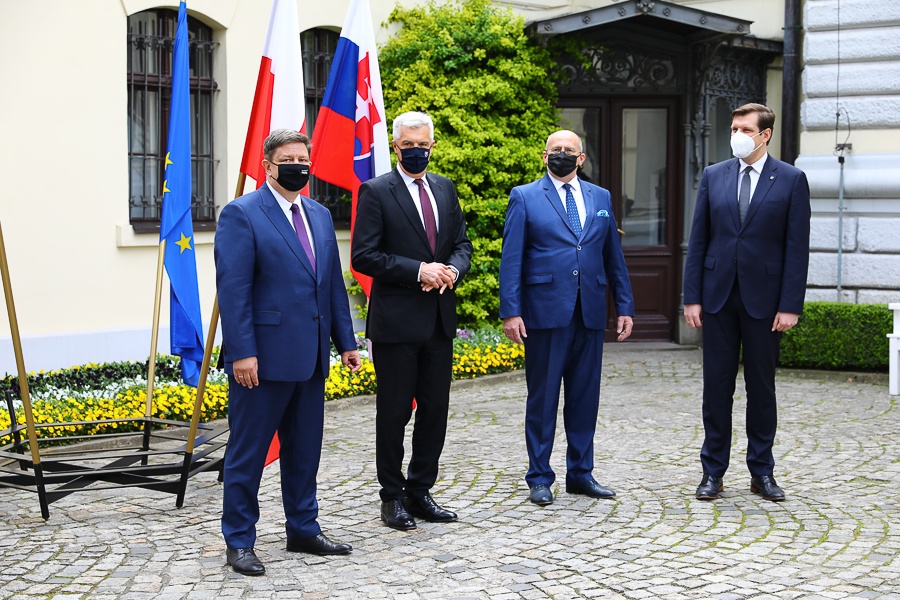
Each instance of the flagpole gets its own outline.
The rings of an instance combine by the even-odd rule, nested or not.
[[[202,406],[211,359],[211,355],[217,330],[219,318],[218,295],[216,294],[214,298],[213,310],[210,319],[206,344],[195,397],[194,409],[186,445],[186,455],[192,454],[195,446],[196,431],[199,424],[199,417],[202,410]],[[237,188],[235,194],[235,199],[243,195],[246,177],[245,173],[239,173]]]
[[[151,344],[148,369],[147,396],[145,406],[145,423],[142,450],[149,450],[150,434],[151,427],[149,421],[153,414],[153,399],[160,315],[166,240],[162,239],[159,244],[157,274],[156,278],[151,338]],[[146,465],[146,456],[141,462]]]
[[[34,420],[28,387],[27,372],[25,368],[20,335],[11,287],[7,257],[3,235],[0,228],[0,271],[9,321],[18,376],[22,404],[25,414],[26,426],[36,483],[38,487],[42,517],[46,520],[50,515],[45,493],[41,493],[43,487],[42,470]],[[17,425],[15,415],[11,413],[11,429]]]
[[[176,500],[176,507],[182,507],[196,440],[196,435],[202,410],[212,351],[218,326],[219,316],[218,294],[215,294],[212,312],[209,323],[207,339],[197,385],[193,412],[185,448],[185,456],[182,471],[181,483]],[[239,175],[235,195],[235,199],[243,195],[246,177],[242,171]]]

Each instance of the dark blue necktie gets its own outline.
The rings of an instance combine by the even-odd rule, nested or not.
[[[582,229],[581,221],[578,212],[571,185],[566,183],[562,186],[566,191],[566,209],[568,220],[577,237],[581,235]]]
[[[747,166],[744,171],[741,180],[739,192],[739,214],[741,224],[743,224],[749,208],[751,193],[750,195],[751,181],[750,173],[752,170],[752,166]]]

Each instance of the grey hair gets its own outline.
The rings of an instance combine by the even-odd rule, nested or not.
[[[545,144],[545,150],[549,150],[549,144],[550,138],[557,134],[565,132],[574,134],[578,140],[580,148],[578,149],[580,153],[583,153],[584,144],[582,138],[570,130],[559,130],[554,132],[549,135]]]
[[[282,128],[273,130],[264,141],[264,157],[267,161],[272,162],[273,155],[277,149],[288,144],[295,143],[302,143],[306,145],[308,151],[311,151],[311,144],[308,136],[304,134],[294,130]]]
[[[426,113],[412,111],[403,113],[395,118],[392,125],[392,134],[394,141],[400,137],[400,132],[402,127],[417,129],[424,126],[428,126],[430,140],[434,141],[434,125],[432,120]]]

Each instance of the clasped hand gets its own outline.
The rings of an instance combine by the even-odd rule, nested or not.
[[[455,276],[453,270],[444,264],[434,262],[432,263],[422,263],[420,271],[420,284],[423,291],[428,292],[435,289],[439,289],[439,293],[443,293],[446,288],[453,289]]]

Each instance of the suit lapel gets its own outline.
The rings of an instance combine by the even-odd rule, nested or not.
[[[744,224],[745,228],[757,211],[760,205],[764,202],[769,191],[773,186],[777,176],[777,162],[770,156],[767,158],[759,177],[756,187],[753,194]]]
[[[303,253],[304,265],[309,267],[310,271],[318,281],[320,279],[322,270],[321,266],[326,264],[325,258],[326,246],[324,240],[328,237],[321,219],[312,205],[313,201],[305,197],[301,196],[297,198],[302,202],[308,220],[312,236],[311,242],[316,263],[316,269],[313,271],[304,251]]]
[[[407,218],[420,239],[429,251],[431,250],[422,221],[411,195],[408,190],[403,179],[398,172],[395,170],[391,172],[390,187],[392,193],[401,210]],[[430,185],[432,180],[428,179]],[[437,194],[435,198],[437,202]]]
[[[296,232],[288,221],[277,201],[265,184],[258,191],[260,199],[260,206],[276,230],[290,247],[292,251],[311,275],[315,276],[312,267],[300,242]],[[309,219],[309,211],[307,213]]]
[[[580,182],[581,191],[585,207],[585,221],[579,241],[584,238],[589,229],[596,218],[596,214],[597,210],[595,204],[595,200],[591,189],[581,181]]]
[[[741,226],[738,203],[738,189],[737,185],[739,160],[735,158],[730,160],[726,166],[725,171],[725,179],[724,183],[725,189],[725,199],[728,212],[731,214],[736,229],[740,232]]]
[[[565,227],[575,236],[574,230],[569,222],[568,217],[564,209],[560,200],[559,194],[554,183],[546,173],[543,180],[543,185],[545,192],[545,197],[562,221]]]
[[[437,208],[437,225],[438,229],[437,234],[435,256],[439,254],[442,247],[447,241],[450,234],[447,225],[450,221],[450,198],[451,194],[447,191],[440,181],[427,173],[425,176],[431,189]]]

